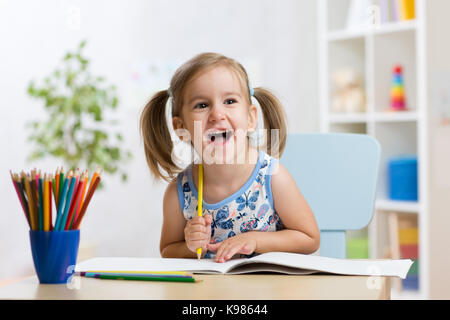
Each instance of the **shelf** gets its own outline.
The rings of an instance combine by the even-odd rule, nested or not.
[[[416,20],[408,20],[406,21],[402,21],[383,24],[382,24],[380,28],[375,28],[370,31],[372,33],[376,35],[388,34],[393,33],[408,31],[415,30],[417,25]]]
[[[359,29],[345,29],[336,31],[332,31],[328,33],[328,41],[342,41],[349,40],[357,38],[362,38],[369,35],[380,35],[389,34],[407,31],[415,30],[417,24],[415,20],[410,20],[406,21],[402,21],[383,24],[378,27],[365,28]]]
[[[399,122],[406,121],[404,122],[412,121],[416,121],[418,120],[418,116],[417,112],[413,111],[404,111],[400,112],[396,111],[397,112],[379,112],[375,113],[374,117],[375,121],[380,122]]]
[[[419,202],[407,201],[397,201],[385,199],[376,199],[375,209],[379,210],[388,211],[392,211],[408,213],[418,213],[420,210],[420,204]]]
[[[367,228],[370,257],[374,259],[384,259],[391,240],[388,227],[390,212],[394,212],[403,218],[416,221],[420,232],[419,255],[421,259],[419,283],[419,291],[406,290],[402,292],[392,290],[392,299],[426,299],[439,293],[436,288],[440,278],[431,274],[432,267],[442,265],[438,255],[434,255],[426,248],[435,247],[445,251],[445,241],[437,241],[435,237],[430,237],[436,226],[428,223],[430,215],[437,208],[445,212],[440,203],[445,203],[445,193],[430,197],[433,170],[446,172],[445,162],[439,166],[435,160],[441,150],[433,147],[435,135],[443,135],[435,126],[431,110],[437,91],[433,89],[437,83],[444,82],[448,75],[428,78],[438,66],[445,69],[449,67],[448,47],[442,45],[442,38],[438,35],[450,22],[444,15],[450,10],[450,1],[437,2],[424,0],[415,0],[416,20],[387,22],[375,27],[362,26],[351,29],[346,27],[350,9],[357,10],[352,6],[352,0],[319,0],[318,14],[320,123],[322,132],[355,133],[364,133],[377,139],[381,147],[380,162],[374,207],[377,211]],[[344,113],[339,114],[333,106],[334,91],[333,73],[343,68],[352,68],[362,76],[366,97],[366,111],[359,114]],[[418,160],[417,172],[419,201],[393,201],[389,199],[388,166],[390,159],[403,155],[416,155]],[[393,77],[393,70],[396,65],[402,65],[404,94],[408,111],[390,112]],[[445,220],[445,214],[438,217]]]
[[[365,113],[345,113],[341,114],[333,113],[335,114],[330,114],[330,120],[328,120],[332,123],[362,123],[367,122],[367,114]]]
[[[362,123],[369,122],[372,120],[376,122],[412,122],[418,120],[418,116],[417,112],[413,111],[405,111],[403,112],[378,112],[373,114],[369,113],[341,113],[343,114],[335,113],[331,113],[329,117],[329,122],[334,124],[345,123]]]
[[[357,38],[361,38],[365,37],[367,31],[363,30],[340,30],[338,31],[333,31],[328,34],[328,40],[331,41],[344,41],[353,39]]]

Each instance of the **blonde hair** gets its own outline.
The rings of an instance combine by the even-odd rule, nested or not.
[[[250,105],[251,101],[249,83],[247,72],[239,62],[217,53],[202,53],[193,57],[177,69],[170,82],[170,89],[156,92],[145,106],[140,117],[140,130],[143,138],[145,155],[151,173],[156,179],[160,178],[168,182],[173,181],[182,169],[177,166],[172,158],[173,143],[166,119],[166,106],[170,96],[172,100],[172,117],[181,117],[184,93],[187,84],[194,76],[208,68],[215,66],[224,66],[235,72],[247,92]],[[271,148],[276,146],[280,158],[285,147],[287,131],[284,111],[279,101],[269,90],[259,87],[254,89],[254,97],[258,102],[263,113],[264,125],[264,130],[279,129],[277,145],[271,139],[271,135],[267,134],[267,145],[268,153],[271,154]]]

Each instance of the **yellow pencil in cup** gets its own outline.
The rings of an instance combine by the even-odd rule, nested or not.
[[[202,164],[199,164],[199,173],[198,192],[198,216],[202,216],[203,189],[203,168]],[[198,260],[200,260],[202,253],[202,248],[200,247],[198,248],[197,249],[197,256]]]

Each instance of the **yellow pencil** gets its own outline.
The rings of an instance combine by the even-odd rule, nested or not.
[[[44,178],[44,192],[43,196],[44,210],[44,231],[49,231],[49,185],[47,176],[45,173]]]
[[[203,168],[202,164],[199,164],[199,173],[198,192],[198,216],[202,217],[202,212],[203,184]],[[200,247],[198,248],[197,249],[197,256],[198,260],[200,260],[202,253],[202,248]]]

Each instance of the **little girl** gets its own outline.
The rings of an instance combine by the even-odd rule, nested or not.
[[[161,256],[171,258],[196,258],[197,248],[202,248],[202,257],[215,258],[215,262],[223,262],[235,257],[244,257],[271,251],[279,251],[309,254],[319,249],[320,235],[314,215],[292,177],[279,160],[271,155],[274,151],[281,156],[286,142],[286,124],[284,112],[277,98],[264,88],[250,88],[247,73],[241,64],[232,59],[216,53],[203,53],[194,57],[178,68],[171,80],[170,88],[155,93],[143,110],[140,122],[147,162],[154,177],[166,180],[169,184],[164,194],[163,207],[163,223],[160,244]],[[172,104],[172,125],[180,139],[189,141],[198,155],[203,166],[203,217],[197,215],[199,163],[191,163],[184,171],[177,166],[173,157],[173,144],[166,117],[166,105],[170,97]],[[268,153],[254,146],[251,138],[256,131],[258,119],[257,108],[252,102],[252,96],[258,101],[263,114],[268,140],[266,146]],[[275,129],[279,140],[274,143],[271,133]]]

